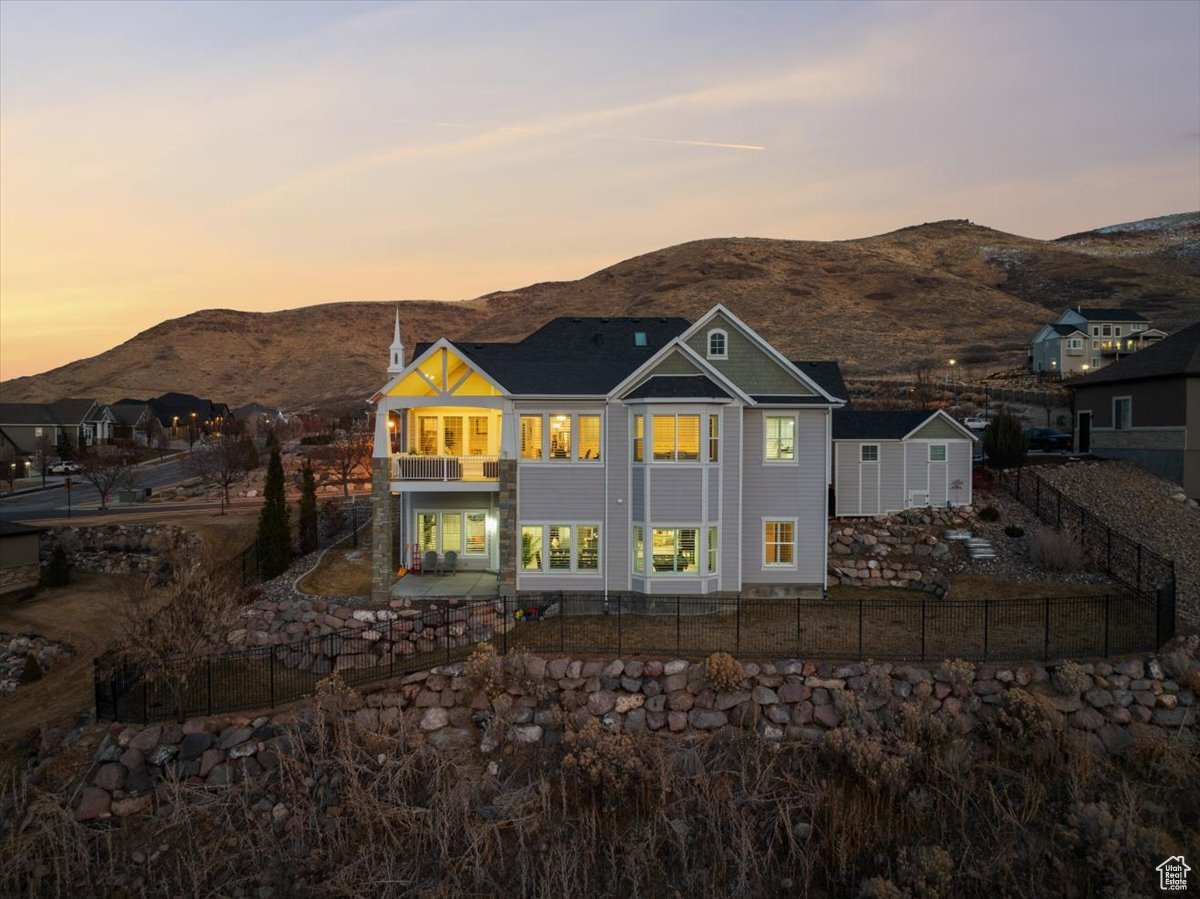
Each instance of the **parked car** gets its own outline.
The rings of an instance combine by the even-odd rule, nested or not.
[[[1055,451],[1067,451],[1071,450],[1073,442],[1072,434],[1060,431],[1054,428],[1032,428],[1024,431],[1030,450]]]
[[[984,417],[975,416],[964,419],[963,423],[968,429],[977,430],[985,430],[991,423],[989,419]]]
[[[81,466],[75,462],[65,461],[60,461],[49,466],[47,469],[48,474],[63,475],[77,474],[83,471]]]

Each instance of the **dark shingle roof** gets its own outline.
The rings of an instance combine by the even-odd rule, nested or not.
[[[97,402],[93,399],[83,399],[74,398],[59,400],[53,403],[0,403],[0,422],[12,425],[77,425],[84,421],[84,417]]]
[[[1141,315],[1130,310],[1118,308],[1083,307],[1072,310],[1090,322],[1097,321],[1119,321],[1142,322],[1149,321]]]
[[[1067,336],[1076,333],[1083,333],[1079,327],[1073,325],[1053,324],[1050,327],[1061,336]]]
[[[755,403],[762,405],[778,405],[789,406],[818,405],[829,406],[829,400],[818,394],[811,395],[750,395]]]
[[[142,403],[119,403],[109,407],[117,424],[132,426],[136,425],[143,414],[152,415],[153,413],[148,404]]]
[[[452,344],[512,394],[563,395],[601,395],[607,393],[670,341],[691,325],[683,318],[580,318],[562,317],[551,321],[518,343],[478,343],[459,341]],[[417,357],[433,344],[421,342],[414,350]],[[634,343],[637,332],[645,333],[645,346]]]
[[[648,379],[628,395],[626,399],[691,398],[699,399],[722,398],[729,398],[729,394],[709,378],[703,375],[686,376],[660,375]]]
[[[221,415],[228,415],[224,404],[214,404],[211,400],[177,392],[170,392],[160,396],[144,400],[127,398],[118,401],[114,406],[148,405],[162,426],[170,427],[176,415],[181,422],[187,421],[194,411],[199,422]]]
[[[832,416],[832,436],[834,440],[900,439],[926,421],[936,413],[928,411],[863,411],[843,409],[835,409]]]
[[[17,522],[6,522],[0,521],[0,538],[33,534],[40,534],[47,529]]]
[[[1082,388],[1097,384],[1112,383],[1165,377],[1194,376],[1200,375],[1200,321],[1178,332],[1109,365],[1092,374],[1071,379],[1066,382],[1071,387]]]
[[[838,362],[831,360],[806,361],[802,360],[792,360],[792,364],[816,383],[834,398],[843,399],[849,402],[849,393],[846,387]]]

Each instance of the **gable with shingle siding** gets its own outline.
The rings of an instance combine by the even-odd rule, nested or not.
[[[748,394],[811,396],[815,392],[802,380],[782,366],[743,333],[740,326],[727,319],[724,315],[717,313],[686,341],[689,347],[727,378]],[[714,329],[726,331],[728,359],[708,359],[708,333]]]

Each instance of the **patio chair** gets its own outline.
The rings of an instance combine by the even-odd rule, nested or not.
[[[439,567],[438,554],[434,551],[429,551],[424,553],[423,568],[425,574],[438,572]]]
[[[456,570],[458,554],[456,551],[448,551],[444,554],[441,573],[446,574],[454,574]]]

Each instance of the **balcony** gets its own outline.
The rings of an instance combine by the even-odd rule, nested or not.
[[[391,481],[407,481],[469,483],[496,483],[499,479],[499,455],[452,456],[448,455],[409,455],[393,456],[391,460]]]

